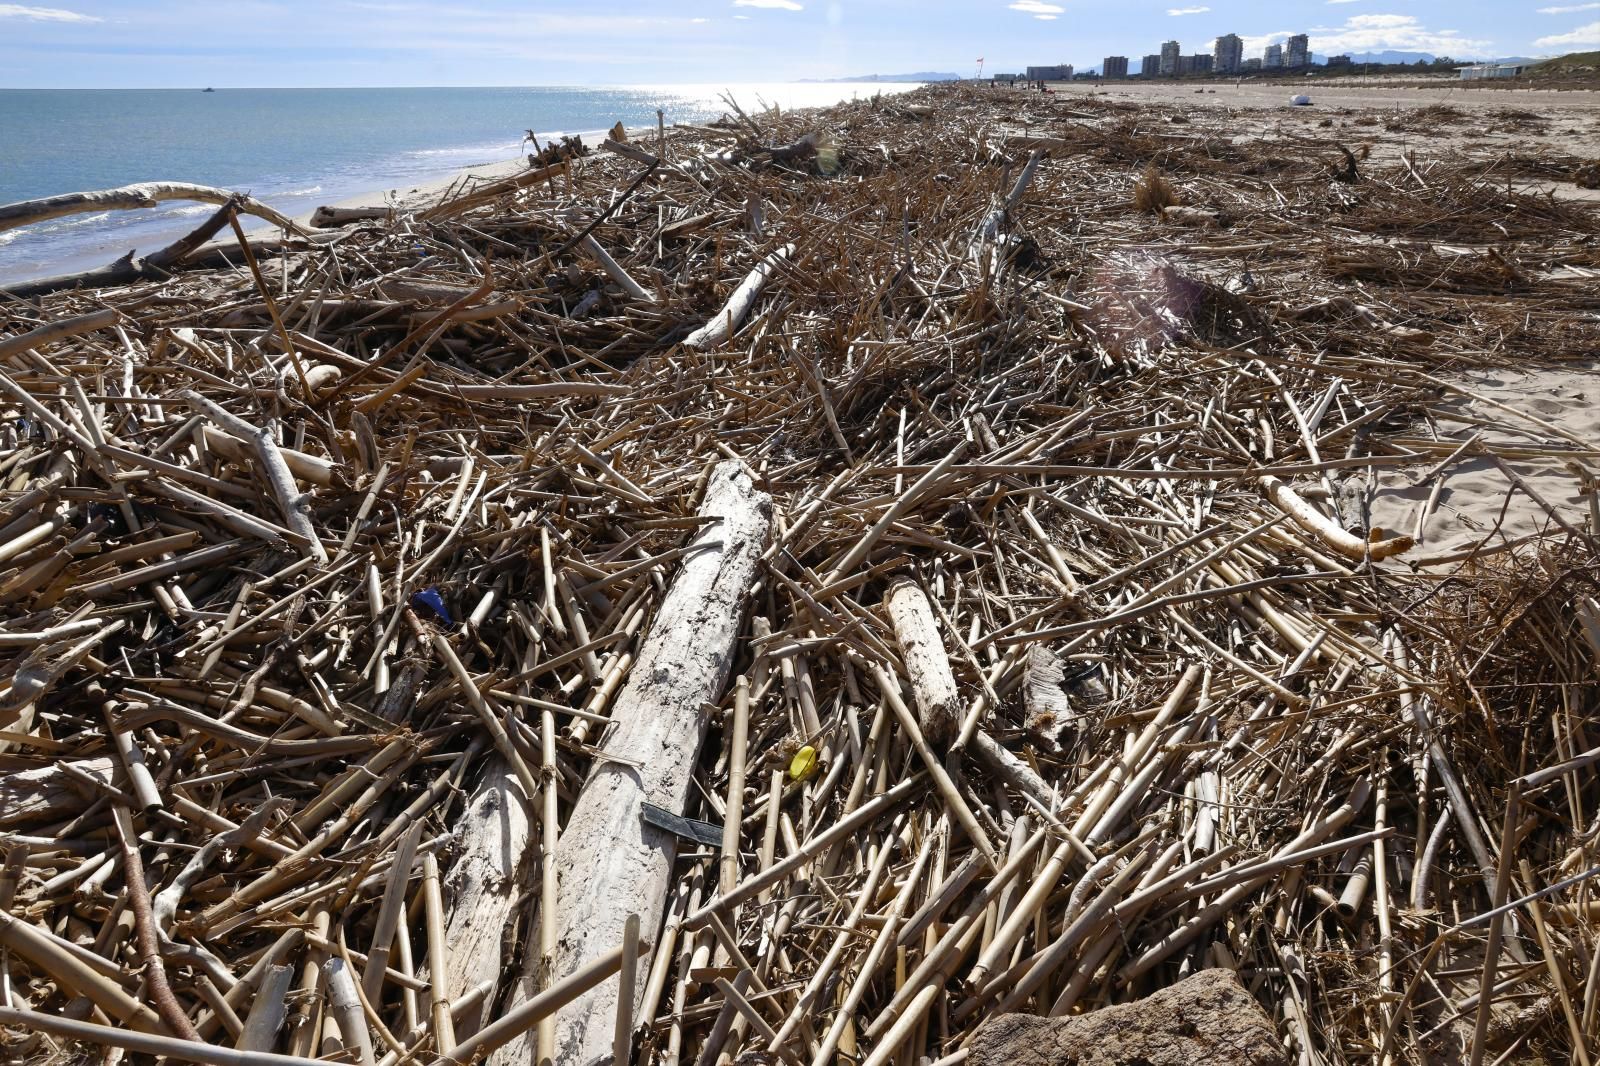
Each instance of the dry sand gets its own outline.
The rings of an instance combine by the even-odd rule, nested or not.
[[[1139,103],[1190,104],[1195,106],[1264,109],[1288,109],[1291,96],[1302,92],[1313,97],[1313,109],[1346,108],[1418,108],[1444,103],[1464,109],[1520,108],[1539,111],[1555,108],[1600,112],[1600,92],[1543,90],[1534,88],[1494,89],[1468,87],[1456,79],[1347,78],[1214,80],[1206,82],[1180,81],[1075,82],[1051,84],[1051,89],[1065,97],[1098,93]]]
[[[1395,442],[1421,453],[1417,466],[1378,473],[1366,499],[1344,510],[1365,510],[1360,524],[1416,535],[1419,547],[1395,563],[1439,567],[1474,550],[1503,551],[1563,527],[1600,535],[1600,503],[1585,490],[1591,473],[1600,471],[1600,367],[1562,366],[1515,371],[1471,371],[1445,379],[1482,399],[1458,395],[1444,404],[1459,420],[1402,430]],[[1357,148],[1373,137],[1372,157],[1384,162],[1409,157],[1425,181],[1429,160],[1466,157],[1489,161],[1502,154],[1600,156],[1600,91],[1468,88],[1455,80],[1338,79],[1249,81],[1072,83],[1052,85],[1066,109],[1083,97],[1236,111],[1239,143],[1315,137]],[[1516,189],[1576,199],[1600,200],[1600,191],[1581,189],[1570,181],[1524,181]],[[1452,460],[1451,453],[1476,435],[1480,447]],[[1288,103],[1297,92],[1311,96],[1312,107],[1297,107]],[[1434,242],[1431,250],[1444,254],[1473,252]],[[1427,108],[1448,108],[1419,116],[1406,115]]]
[[[1357,149],[1367,145],[1378,162],[1396,162],[1408,154],[1422,165],[1430,158],[1457,154],[1488,159],[1507,153],[1536,156],[1544,153],[1600,157],[1600,91],[1466,88],[1459,80],[1435,79],[1398,80],[1353,78],[1290,80],[1111,82],[1053,83],[1052,90],[1069,109],[1074,98],[1097,97],[1134,104],[1234,110],[1237,114],[1237,142],[1311,138],[1325,139]],[[1600,201],[1600,190],[1583,190],[1569,182],[1526,182],[1516,185],[1521,191],[1550,192],[1561,197]],[[1428,108],[1447,108],[1460,113],[1459,117],[1443,112],[1420,117],[1406,114]],[[1291,106],[1290,99],[1301,92],[1313,100],[1310,107]]]
[[[1600,375],[1593,366],[1516,371],[1470,371],[1448,380],[1474,397],[1456,395],[1440,405],[1456,417],[1430,426],[1418,426],[1414,441],[1404,434],[1392,442],[1429,453],[1416,467],[1379,473],[1369,506],[1372,525],[1418,536],[1419,546],[1405,559],[1425,565],[1481,547],[1502,550],[1544,533],[1562,534],[1561,522],[1588,533],[1600,533],[1595,498],[1584,490],[1592,472],[1600,470]],[[1478,444],[1454,460],[1451,454],[1476,436]]]

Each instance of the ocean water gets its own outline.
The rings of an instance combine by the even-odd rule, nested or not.
[[[780,83],[764,85],[679,85],[604,87],[299,89],[141,90],[0,90],[0,203],[154,180],[185,181],[247,192],[291,217],[365,193],[378,203],[389,190],[401,193],[469,167],[521,157],[525,130],[548,136],[604,130],[621,120],[628,127],[654,125],[660,107],[667,122],[704,122],[729,110],[718,96],[727,91],[745,108],[819,106],[913,87],[889,83]],[[155,208],[80,215],[0,233],[0,284],[108,263],[130,250],[150,253],[202,222],[210,205],[169,201]]]

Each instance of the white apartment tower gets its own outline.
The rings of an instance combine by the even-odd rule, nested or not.
[[[1294,69],[1302,68],[1309,65],[1309,40],[1307,35],[1300,34],[1290,37],[1286,43],[1284,59],[1286,67]]]
[[[1162,76],[1176,76],[1179,71],[1179,62],[1181,54],[1181,44],[1177,41],[1169,41],[1162,45],[1161,54],[1160,72]]]
[[[1214,50],[1214,72],[1221,74],[1232,74],[1241,71],[1243,63],[1243,40],[1233,33],[1216,38]]]

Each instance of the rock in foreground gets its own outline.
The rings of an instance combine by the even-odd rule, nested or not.
[[[1080,1017],[1052,1019],[1016,1014],[997,1015],[984,1022],[972,1040],[971,1066],[1244,1066],[1287,1066],[1289,1059],[1276,1036],[1272,1022],[1229,969],[1206,970],[1139,1001],[1106,1008]]]

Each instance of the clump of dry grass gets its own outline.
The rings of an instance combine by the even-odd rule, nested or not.
[[[1180,202],[1177,191],[1157,167],[1152,164],[1146,168],[1134,188],[1133,202],[1136,209],[1143,213],[1159,214],[1167,208],[1175,206]]]

